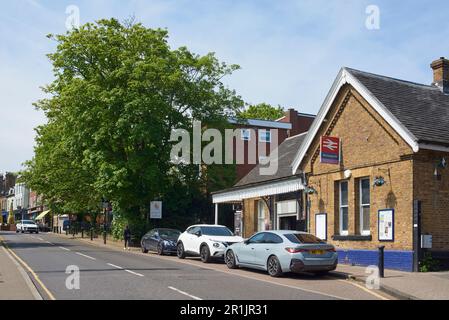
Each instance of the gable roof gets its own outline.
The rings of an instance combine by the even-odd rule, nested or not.
[[[257,198],[270,195],[282,194],[304,189],[302,178],[292,174],[292,167],[294,158],[299,148],[306,137],[307,133],[303,133],[286,139],[275,151],[271,153],[270,158],[271,162],[277,161],[278,171],[273,175],[262,175],[261,170],[265,167],[259,164],[233,187],[229,189],[212,193],[213,203],[239,202],[244,199]]]
[[[440,89],[434,86],[420,84],[365,72],[349,68],[342,68],[332,86],[319,112],[294,160],[293,169],[293,174],[297,171],[334,101],[342,86],[349,83],[392,127],[410,146],[414,152],[418,152],[420,148],[449,151],[449,95],[444,94]]]
[[[443,93],[439,88],[435,86],[419,84],[377,75],[346,68],[346,70],[356,77],[372,94],[376,96],[379,100],[418,140],[418,142],[425,142],[440,143],[446,146],[449,145],[449,95]]]
[[[261,175],[260,170],[263,166],[259,164],[237,183],[234,187],[240,187],[284,178],[292,176],[292,169],[293,161],[298,150],[307,134],[303,133],[286,139],[277,149],[277,156],[274,152],[270,158],[273,163],[277,162],[278,169],[275,175]]]

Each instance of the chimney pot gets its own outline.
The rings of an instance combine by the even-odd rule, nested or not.
[[[443,93],[448,94],[449,94],[449,60],[444,57],[441,57],[441,58],[432,62],[431,67],[433,69],[434,75],[434,79],[432,84],[440,88]]]

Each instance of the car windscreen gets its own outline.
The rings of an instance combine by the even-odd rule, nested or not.
[[[170,239],[177,240],[180,235],[180,232],[175,230],[159,230],[159,236],[163,239]]]
[[[22,224],[35,224],[35,222],[30,220],[23,220]]]
[[[302,234],[296,233],[294,234],[286,234],[285,237],[289,240],[294,243],[301,244],[315,244],[326,243],[313,235],[309,234]]]
[[[210,226],[212,227],[201,227],[201,229],[202,235],[217,236],[233,236],[233,234],[228,228],[224,227],[214,227]]]

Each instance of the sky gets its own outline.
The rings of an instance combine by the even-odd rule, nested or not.
[[[32,158],[35,134],[34,128],[46,122],[44,115],[33,107],[33,103],[44,96],[40,88],[53,80],[52,66],[45,55],[55,50],[55,44],[45,35],[65,33],[67,20],[74,16],[72,8],[79,10],[80,24],[113,17],[123,20],[133,16],[139,22],[150,28],[167,28],[172,48],[186,46],[198,55],[214,51],[219,59],[230,64],[238,64],[243,68],[224,80],[229,87],[235,89],[247,103],[267,103],[295,109],[300,112],[316,114],[341,67],[345,66],[407,80],[430,84],[432,80],[431,62],[442,56],[449,56],[449,0],[422,1],[414,0],[270,0],[88,0],[84,1],[44,0],[0,0],[0,172],[21,170],[23,162]]]

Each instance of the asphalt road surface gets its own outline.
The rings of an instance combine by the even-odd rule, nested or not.
[[[28,265],[30,276],[44,299],[68,300],[73,299],[94,300],[99,299],[190,300],[301,300],[358,299],[369,300],[386,298],[378,291],[370,291],[361,285],[327,276],[323,277],[312,275],[288,275],[279,279],[271,278],[263,272],[248,270],[228,270],[222,261],[206,265],[195,259],[180,260],[175,257],[160,257],[153,254],[144,254],[128,252],[88,244],[82,241],[68,239],[52,234],[42,234],[34,235],[2,232],[1,235],[10,249]],[[66,287],[67,278],[73,274],[65,273],[70,265],[80,269],[79,289]],[[77,283],[69,280],[69,287]]]

